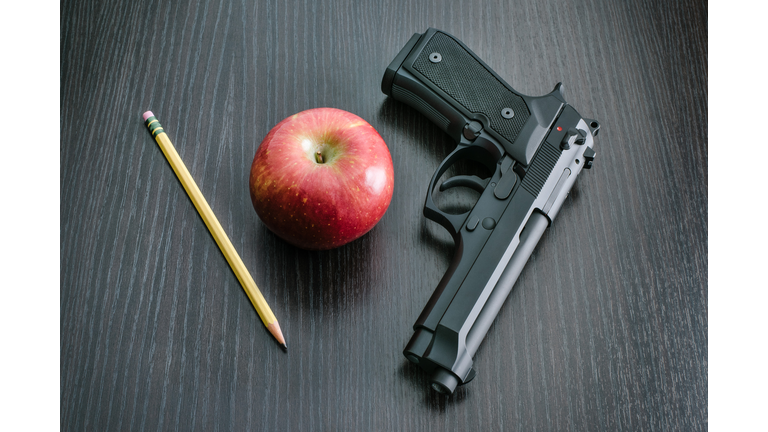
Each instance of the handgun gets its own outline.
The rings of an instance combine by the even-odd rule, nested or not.
[[[444,227],[453,237],[455,251],[450,265],[413,327],[414,333],[403,352],[406,358],[429,374],[431,387],[440,393],[451,394],[458,387],[474,379],[473,357],[544,231],[553,221],[582,169],[591,169],[595,155],[593,140],[601,126],[596,120],[583,118],[565,100],[562,83],[558,83],[551,93],[538,97],[527,96],[517,92],[456,37],[431,27],[423,34],[415,33],[386,69],[382,81],[383,93],[414,108],[449,135],[458,145],[438,166],[429,184],[423,211],[424,216]],[[455,175],[440,183],[440,192],[456,187],[470,188],[480,194],[475,204],[463,214],[450,214],[436,206],[434,192],[446,171],[460,161],[469,161],[486,168],[491,177],[482,178],[476,175]]]

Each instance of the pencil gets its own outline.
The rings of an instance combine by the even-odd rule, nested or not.
[[[143,113],[143,119],[189,196],[242,286],[267,329],[286,350],[288,348],[276,318],[213,212],[194,181],[159,122],[151,111]]]

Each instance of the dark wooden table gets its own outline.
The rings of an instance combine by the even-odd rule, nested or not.
[[[357,431],[379,430],[705,431],[708,417],[707,184],[707,6],[705,2],[624,1],[420,2],[339,1],[173,2],[64,0],[61,4],[60,422],[64,431],[172,430]],[[417,111],[380,93],[384,69],[414,32],[422,32],[433,26],[455,35],[521,93],[541,96],[563,81],[567,99],[582,115],[601,121],[594,169],[582,173],[559,215],[538,246],[475,357],[476,379],[448,398],[429,390],[427,377],[401,355],[414,322],[448,265],[453,251],[449,236],[421,213],[428,180],[455,143]],[[251,206],[247,183],[251,161],[261,140],[276,123],[297,111],[326,106],[349,110],[370,122],[385,139],[392,155],[396,183],[391,207],[378,225],[361,239],[333,251],[307,252],[288,245],[265,229]],[[290,347],[284,353],[270,337],[141,118],[148,108],[156,113],[278,318]]]

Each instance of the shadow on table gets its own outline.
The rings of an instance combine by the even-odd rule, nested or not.
[[[307,251],[288,244],[263,226],[257,242],[265,245],[265,250],[269,251],[266,264],[266,275],[270,285],[284,287],[286,302],[285,307],[295,311],[314,312],[323,311],[324,315],[352,312],[367,304],[366,299],[372,291],[378,290],[385,279],[386,266],[382,265],[387,254],[397,253],[386,249],[391,248],[382,238],[376,227],[360,238],[341,247],[324,251]]]

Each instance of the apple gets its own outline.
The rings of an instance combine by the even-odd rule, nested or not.
[[[393,192],[394,174],[391,156],[383,139],[371,125],[356,115],[336,108],[316,108],[294,114],[278,123],[261,142],[252,163],[249,182],[251,199],[258,216],[269,229],[284,240],[300,248],[312,250],[323,250],[338,247],[358,238],[373,228],[387,211]]]

